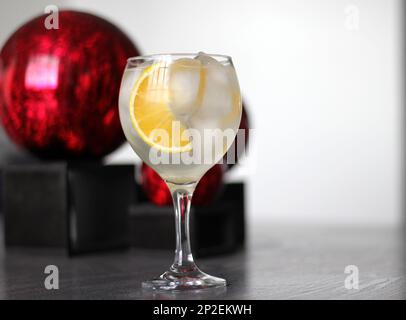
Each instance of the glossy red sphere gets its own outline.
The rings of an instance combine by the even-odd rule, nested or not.
[[[216,164],[203,176],[199,182],[193,195],[192,202],[193,205],[207,206],[211,204],[218,195],[223,185],[223,166],[219,164]],[[157,205],[162,206],[172,205],[172,198],[169,189],[164,181],[154,170],[144,163],[142,164],[141,171],[141,185],[149,200]]]
[[[39,156],[58,158],[96,158],[108,154],[119,146],[124,140],[118,113],[118,99],[121,77],[128,57],[138,55],[138,50],[124,33],[108,21],[90,14],[73,11],[59,11],[59,29],[46,29],[45,22],[46,15],[40,16],[26,23],[11,36],[5,44],[0,53],[0,113],[1,121],[6,131],[13,141]]]

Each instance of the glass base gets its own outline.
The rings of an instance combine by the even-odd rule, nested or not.
[[[211,288],[222,287],[226,286],[226,280],[218,277],[211,276],[203,272],[196,268],[195,270],[184,273],[180,273],[172,271],[168,271],[162,274],[159,278],[143,282],[141,286],[145,289],[160,290],[174,290],[178,291],[187,290],[197,290]]]

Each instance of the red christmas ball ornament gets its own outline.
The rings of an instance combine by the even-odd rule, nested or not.
[[[172,197],[166,184],[162,178],[150,167],[143,162],[141,169],[140,178],[141,176],[141,185],[143,189],[150,201],[159,206],[163,206],[172,205]],[[193,195],[192,204],[203,206],[211,204],[219,193],[223,185],[223,169],[220,164],[216,164],[203,176],[199,182]]]
[[[140,174],[140,180],[141,186],[146,195],[150,201],[159,206],[171,205],[172,201],[172,198],[169,190],[164,180],[150,167],[144,163],[143,163],[141,167]]]
[[[211,204],[216,198],[220,193],[223,186],[223,180],[224,170],[222,165],[216,164],[210,169],[204,175],[199,182],[193,195],[193,201],[192,199],[194,205],[205,206]]]
[[[223,158],[223,163],[225,164],[225,168],[229,170],[236,164],[237,164],[239,160],[243,155],[246,152],[249,140],[249,120],[244,103],[242,106],[242,114],[240,123],[239,127],[239,131],[233,143]],[[242,140],[237,143],[237,139],[241,139]]]
[[[46,15],[40,16],[26,23],[9,38],[0,52],[0,117],[5,130],[13,141],[39,156],[58,158],[95,158],[108,154],[119,146],[124,140],[118,113],[118,96],[122,73],[128,57],[140,54],[127,36],[113,24],[95,15],[74,11],[59,11],[58,16],[58,29],[47,29],[45,21]]]

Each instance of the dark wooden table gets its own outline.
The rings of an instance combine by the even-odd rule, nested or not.
[[[135,249],[121,252],[102,253],[70,258],[60,249],[5,248],[1,239],[0,248],[0,299],[207,299],[215,299],[405,299],[405,283],[403,269],[403,236],[400,229],[382,228],[352,228],[296,226],[281,226],[269,224],[253,225],[249,230],[249,242],[245,250],[235,254],[197,260],[203,271],[229,279],[229,286],[223,289],[183,293],[155,293],[141,289],[140,285],[141,281],[157,275],[170,265],[173,252],[140,250]],[[44,286],[44,267],[51,264],[58,266],[60,275],[59,290],[46,290]],[[344,272],[346,265],[356,265],[359,269],[359,289],[348,290],[344,286],[344,281],[347,276]]]

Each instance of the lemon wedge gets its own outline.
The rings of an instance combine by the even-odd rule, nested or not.
[[[150,146],[159,150],[170,153],[187,152],[192,151],[192,143],[188,140],[182,139],[183,134],[187,128],[184,122],[176,118],[170,107],[169,100],[170,95],[168,83],[168,75],[169,69],[167,63],[161,62],[147,67],[136,82],[132,91],[130,99],[130,115],[133,126],[141,139]]]

